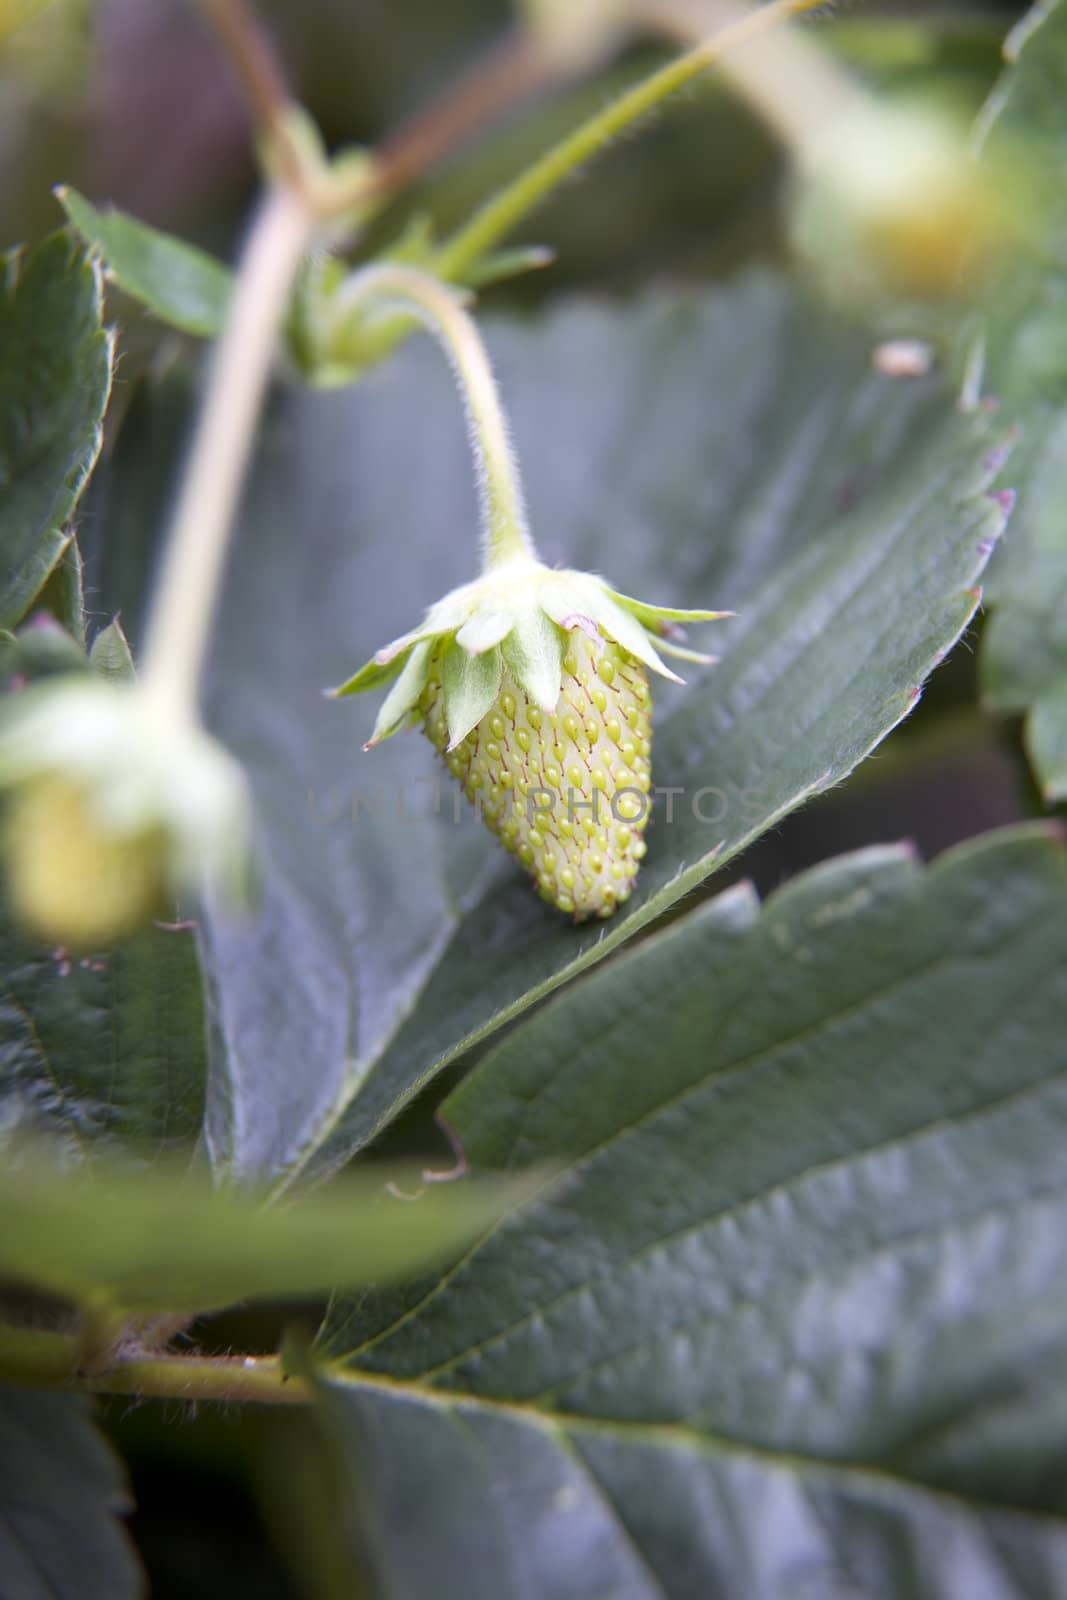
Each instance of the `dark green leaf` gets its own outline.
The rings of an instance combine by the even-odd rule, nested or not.
[[[142,1574],[117,1517],[132,1509],[122,1469],[93,1424],[91,1406],[79,1398],[0,1388],[0,1592],[6,1600],[135,1600],[144,1593]]]
[[[291,1574],[295,1592],[304,1600],[377,1600],[383,1591],[375,1586],[358,1527],[359,1511],[352,1506],[350,1472],[345,1467],[346,1445],[316,1407],[259,1407],[254,1418],[256,1447],[251,1462],[257,1496],[264,1506],[264,1524]]]
[[[223,328],[233,282],[233,272],[208,254],[112,208],[102,212],[71,188],[58,188],[55,193],[76,231],[102,259],[108,277],[164,322],[180,330],[205,337],[217,336]]]
[[[213,1189],[205,1172],[159,1166],[149,1169],[99,1163],[90,1171],[81,1166],[60,1166],[39,1151],[0,1167],[0,1278],[79,1303],[105,1300],[134,1311],[208,1310],[250,1297],[291,1298],[323,1293],[335,1283],[350,1285],[401,1277],[455,1251],[531,1188],[530,1180],[421,1186],[410,1174],[397,1174],[391,1184],[365,1170],[292,1205],[264,1207],[252,1192]]]
[[[1060,835],[1030,827],[987,837],[923,869],[905,847],[868,850],[807,873],[760,906],[745,886],[724,895],[574,986],[501,1045],[446,1103],[445,1114],[477,1171],[556,1160],[565,1177],[498,1224],[450,1271],[396,1295],[337,1303],[322,1342],[326,1413],[363,1459],[361,1486],[382,1526],[387,1593],[458,1595],[530,1593],[752,1597],[853,1593],[897,1599],[1059,1596],[1067,1563],[1067,1405],[1061,1380],[1067,1358],[1067,1088],[1061,1026],[1067,999],[1067,863]]]
[[[64,232],[50,237],[31,251],[7,254],[0,294],[0,627],[11,628],[25,615],[63,558],[71,538],[68,525],[100,448],[102,420],[110,391],[112,342],[102,326],[99,276],[87,253]]]
[[[991,156],[1024,147],[1045,197],[1041,215],[1048,231],[1043,261],[1021,269],[992,316],[985,388],[998,399],[1005,414],[1022,420],[1022,437],[1008,476],[1020,488],[1010,536],[990,570],[989,597],[993,610],[983,649],[983,689],[988,705],[997,710],[1028,715],[1027,744],[1040,785],[1049,799],[1067,799],[1067,521],[1063,514],[1067,490],[1067,214],[1063,176],[1067,152],[1067,4],[1054,0],[1037,5],[1008,41],[1011,62],[989,106]]]
[[[83,582],[83,563],[77,540],[71,537],[45,585],[35,599],[35,609],[48,613],[64,628],[80,646],[85,642],[85,612]]]
[[[201,982],[190,932],[157,928],[144,931],[113,952],[78,958],[60,950],[48,952],[22,938],[6,923],[0,929],[0,1135],[29,1131],[62,1141],[84,1157],[106,1142],[136,1140],[153,1150],[196,1141],[202,1124],[205,1072],[205,1028]]]
[[[491,1600],[516,1594],[550,1600],[600,1595],[615,1600],[907,1600],[1061,1600],[1067,1536],[1061,1524],[922,1490],[878,1471],[796,1460],[675,1427],[600,1426],[571,1421],[561,1426],[535,1412],[462,1399],[424,1404],[401,1388],[336,1384],[329,1388],[330,1433],[342,1435],[348,1454],[333,1469],[347,1470],[345,1512],[334,1521],[335,1542],[355,1541],[360,1522],[366,1524],[380,1564],[371,1593],[383,1600]],[[337,1591],[310,1590],[332,1600]],[[301,1570],[317,1573],[308,1556]]]
[[[136,658],[142,639],[142,626],[179,471],[190,433],[190,414],[196,389],[195,374],[180,362],[164,382],[145,377],[133,384],[117,435],[117,444],[106,453],[87,490],[85,514],[78,536],[86,563],[86,581],[98,615],[119,616]]]
[[[217,1032],[212,1144],[225,1168],[285,1176],[342,1159],[385,1121],[443,1062],[643,927],[785,813],[846,774],[909,710],[926,675],[967,624],[978,599],[974,585],[1003,515],[983,494],[986,423],[960,414],[938,383],[899,383],[872,372],[868,350],[821,321],[780,282],[760,276],[728,292],[686,300],[658,296],[622,311],[576,306],[535,324],[497,325],[492,342],[525,468],[535,531],[547,560],[588,567],[653,602],[738,608],[740,619],[702,630],[700,642],[724,651],[721,667],[694,670],[687,691],[664,691],[654,753],[654,779],[686,795],[662,797],[634,903],[607,925],[577,929],[535,899],[519,872],[455,798],[446,774],[434,808],[438,763],[416,735],[361,756],[375,707],[324,701],[321,691],[419,619],[424,608],[475,570],[476,508],[460,411],[438,352],[415,340],[352,394],[285,396],[269,419],[217,637],[213,699],[217,729],[250,767],[266,842],[262,912],[250,927],[204,929]]]

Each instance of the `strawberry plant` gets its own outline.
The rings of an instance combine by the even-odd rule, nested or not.
[[[1066,527],[1067,4],[1045,0],[1023,17],[806,15],[810,0],[738,9],[688,0],[525,0],[498,44],[478,55],[476,5],[357,20],[235,0],[123,9],[56,0],[0,18],[0,76],[22,136],[0,301],[0,963],[0,1600],[122,1600],[139,1595],[371,1596],[959,1600],[1066,1595],[1067,879],[1058,806],[1067,795]],[[187,103],[166,112],[157,158],[184,117],[193,207],[119,204],[154,151],[132,97],[57,151],[39,141],[116,63],[161,95],[172,71]],[[226,150],[255,161],[255,195],[222,194]],[[107,164],[106,116],[117,115],[124,162]]]

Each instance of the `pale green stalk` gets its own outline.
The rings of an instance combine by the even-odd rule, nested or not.
[[[483,564],[486,571],[518,558],[535,558],[518,468],[510,444],[507,422],[485,347],[475,324],[450,288],[428,274],[412,267],[387,262],[366,267],[350,276],[331,305],[331,319],[343,319],[377,303],[383,311],[400,309],[418,318],[440,341],[453,367],[466,408],[479,485],[483,538]]]
[[[461,282],[466,272],[571,175],[662,102],[679,91],[699,75],[718,64],[748,42],[793,17],[813,9],[824,0],[772,0],[769,4],[738,16],[725,27],[628,90],[554,146],[489,201],[436,253],[432,269],[443,278]]]
[[[198,1401],[246,1402],[287,1405],[307,1403],[311,1396],[309,1383],[299,1375],[287,1375],[277,1356],[210,1356],[129,1349],[111,1352],[111,1359],[98,1370],[86,1371],[83,1365],[83,1341],[79,1333],[67,1334],[35,1329],[0,1329],[0,1381],[41,1388]]]
[[[142,684],[170,713],[195,718],[198,687],[232,527],[272,361],[277,330],[283,316],[297,269],[316,222],[305,200],[290,186],[280,185],[269,191],[254,221],[239,267],[228,322],[213,355],[209,378],[160,571],[146,639]]]
[[[725,77],[799,160],[803,158],[821,132],[860,104],[865,96],[853,78],[830,55],[795,28],[781,28],[744,39],[730,50],[722,65]],[[648,0],[648,15],[664,29],[684,41],[703,38],[712,23],[722,28],[738,27],[754,15],[735,0]]]

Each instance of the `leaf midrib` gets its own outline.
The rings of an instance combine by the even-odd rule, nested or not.
[[[412,1381],[364,1372],[355,1373],[336,1363],[326,1363],[319,1367],[319,1376],[335,1387],[358,1393],[392,1396],[444,1413],[470,1411],[533,1427],[571,1455],[576,1434],[598,1434],[618,1442],[680,1450],[710,1458],[729,1457],[770,1465],[796,1474],[816,1473],[831,1481],[861,1481],[928,1497],[968,1516],[991,1514],[1046,1527],[1064,1535],[1066,1520],[1050,1512],[964,1494],[883,1466],[851,1458],[826,1458],[796,1450],[785,1450],[685,1423],[602,1418],[563,1410],[549,1412],[525,1402],[437,1389]]]

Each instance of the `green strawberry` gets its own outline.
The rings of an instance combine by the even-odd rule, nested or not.
[[[478,580],[453,591],[431,608],[422,626],[384,648],[335,694],[342,697],[392,682],[367,749],[409,722],[419,722],[486,823],[531,875],[541,896],[575,918],[607,917],[629,897],[646,846],[642,837],[650,809],[651,699],[647,669],[678,682],[658,652],[702,663],[713,659],[682,647],[680,623],[715,620],[731,613],[658,608],[622,595],[591,574],[550,569],[532,556],[522,555],[493,567]]]
[[[504,668],[494,706],[454,749],[449,749],[444,688],[440,674],[434,667],[418,705],[424,728],[484,820],[532,876],[542,897],[581,920],[592,914],[607,916],[629,896],[646,847],[642,837],[650,807],[650,696],[645,668],[609,641],[597,655],[591,641],[579,632],[572,639],[564,659],[561,694],[553,712],[542,711],[508,669]]]
[[[125,935],[163,899],[187,892],[221,895],[239,903],[247,898],[250,862],[250,805],[243,772],[230,755],[193,720],[176,714],[144,683],[73,674],[53,677],[6,698],[0,718],[0,790],[8,794],[3,845],[7,855],[10,899],[19,918],[37,936],[80,949],[103,946]]]

